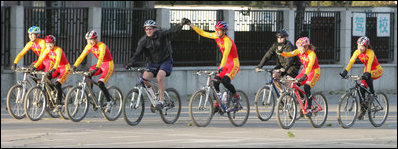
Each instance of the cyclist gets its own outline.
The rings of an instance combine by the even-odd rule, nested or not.
[[[39,57],[42,52],[46,47],[46,45],[44,39],[38,38],[41,32],[40,28],[36,26],[33,26],[28,29],[28,32],[30,41],[26,44],[22,51],[17,55],[14,61],[14,66],[13,64],[10,69],[15,70],[17,66],[17,64],[26,53],[30,50],[31,50]],[[43,63],[39,66],[37,70],[48,69],[49,65],[49,60],[46,58],[45,58]],[[36,59],[31,65],[34,65],[37,61]]]
[[[300,79],[299,80],[298,86],[304,85],[304,88],[307,99],[307,110],[302,114],[304,114],[308,117],[312,115],[312,111],[311,106],[312,100],[311,88],[313,88],[319,79],[320,77],[320,68],[318,64],[318,60],[315,51],[314,53],[315,47],[310,42],[308,37],[301,37],[303,38],[299,38],[296,42],[296,47],[299,48],[291,52],[287,52],[277,53],[285,57],[290,57],[298,55],[302,64],[303,64],[303,68],[301,72],[295,77]]]
[[[57,105],[55,109],[54,108],[54,112],[56,112],[62,107],[61,103],[62,93],[62,85],[66,80],[68,77],[70,73],[69,71],[70,67],[69,63],[64,52],[63,51],[59,46],[55,46],[56,39],[53,35],[49,35],[45,37],[46,48],[40,56],[36,64],[34,65],[33,65],[32,69],[35,70],[41,65],[44,60],[44,59],[48,58],[51,64],[51,66],[47,68],[52,69],[50,70],[44,70],[48,73],[45,75],[50,79],[58,77],[58,78],[55,83],[55,87],[57,91],[57,97],[55,103]]]
[[[114,103],[114,102],[107,89],[105,86],[105,84],[113,73],[114,71],[114,63],[112,58],[111,53],[108,47],[105,43],[101,42],[100,43],[97,39],[98,36],[96,31],[92,30],[92,31],[87,32],[85,36],[87,43],[87,44],[84,49],[80,56],[79,56],[72,67],[72,71],[75,71],[90,51],[97,59],[97,64],[94,65],[89,68],[89,72],[88,76],[90,77],[95,76],[101,74],[100,78],[98,81],[98,85],[102,92],[104,93],[107,103],[102,105],[102,106],[106,106],[106,111],[109,112]],[[92,88],[92,83],[88,85]]]
[[[223,56],[222,57],[221,63],[218,68],[218,73],[213,80],[214,84],[218,97],[221,97],[219,86],[220,82],[231,92],[233,96],[232,100],[234,105],[227,109],[227,111],[236,111],[242,108],[239,103],[240,95],[236,93],[235,87],[230,83],[234,78],[240,69],[240,64],[237,49],[235,44],[230,37],[228,37],[226,33],[228,29],[228,24],[223,21],[218,21],[215,27],[215,32],[212,33],[206,32],[199,28],[189,22],[189,24],[195,31],[195,32],[204,37],[208,38],[215,39],[216,42]],[[218,112],[220,108],[216,100],[215,105],[216,108],[214,112]]]
[[[128,62],[125,66],[126,70],[132,67],[142,53],[146,56],[147,64],[146,68],[150,71],[145,71],[142,76],[144,80],[149,81],[155,76],[158,82],[159,96],[159,101],[155,99],[155,109],[159,110],[163,109],[165,104],[164,99],[164,92],[165,88],[164,79],[170,75],[172,71],[173,62],[172,53],[171,40],[174,35],[182,30],[183,25],[187,24],[187,19],[183,18],[179,24],[170,28],[170,29],[163,31],[157,29],[157,23],[153,20],[146,20],[143,25],[146,35],[139,39],[135,52]]]
[[[369,38],[365,36],[361,36],[357,41],[357,49],[353,54],[348,64],[345,69],[340,75],[344,78],[350,70],[356,59],[359,58],[361,62],[365,65],[362,77],[361,83],[365,88],[369,87],[369,91],[372,93],[368,96],[371,98],[375,98],[376,96],[374,93],[373,80],[375,80],[381,77],[383,73],[383,70],[381,66],[380,66],[372,47],[371,47]],[[359,119],[363,119],[363,115],[364,115],[367,108],[367,103],[363,102],[365,101],[360,101],[361,103],[361,111],[359,115],[358,116]],[[365,89],[361,89],[361,93],[363,98],[365,99]]]
[[[294,47],[291,42],[287,40],[288,34],[286,30],[282,29],[276,33],[277,41],[271,46],[267,52],[263,57],[261,61],[257,66],[256,68],[256,72],[259,72],[266,62],[272,58],[273,56],[277,55],[277,64],[274,68],[273,75],[272,75],[274,79],[278,78],[281,76],[288,75],[294,78],[298,75],[298,72],[300,68],[300,64],[299,59],[297,56],[291,57],[292,58],[288,57],[287,58],[276,54],[277,53],[281,53],[282,51],[286,52],[290,52],[294,50]],[[281,87],[279,83],[275,80],[274,81],[275,85],[277,86],[280,91]]]

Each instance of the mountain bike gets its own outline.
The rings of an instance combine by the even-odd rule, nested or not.
[[[131,68],[127,70],[131,70],[135,72],[140,72],[140,79],[138,83],[128,93],[124,101],[123,108],[123,112],[124,118],[127,123],[132,126],[138,125],[142,119],[144,114],[145,108],[145,101],[143,97],[145,94],[149,100],[151,104],[151,112],[154,113],[159,110],[160,116],[164,123],[169,124],[174,124],[178,119],[180,115],[181,111],[181,100],[179,94],[175,89],[171,88],[166,88],[164,92],[164,101],[165,103],[163,109],[155,109],[155,102],[159,102],[159,92],[157,88],[157,83],[144,79],[142,76],[143,72],[149,70],[145,68]]]
[[[260,69],[259,73],[260,72],[264,72],[264,71],[268,72],[269,76],[269,82],[265,85],[258,89],[258,90],[255,97],[255,105],[257,117],[262,121],[268,121],[272,116],[274,112],[275,106],[275,102],[280,96],[281,92],[276,86],[274,82],[274,80],[280,83],[282,88],[282,93],[285,88],[285,86],[281,83],[279,81],[279,79],[274,79],[272,76],[274,69]],[[297,115],[296,120],[300,119],[300,115]]]
[[[97,97],[93,89],[93,85],[98,86],[98,82],[94,81],[90,76],[89,78],[88,72],[82,71],[73,71],[72,74],[77,74],[83,76],[82,81],[76,86],[69,90],[66,96],[65,102],[66,112],[67,116],[74,122],[79,122],[87,115],[89,103],[93,106],[93,111],[100,109],[102,115],[109,121],[114,121],[120,116],[123,102],[122,100],[123,96],[119,88],[112,86],[107,87],[111,100],[109,104],[105,104],[104,100],[106,100],[106,98],[100,90]]]
[[[6,108],[10,115],[16,119],[21,119],[25,117],[24,104],[24,98],[28,89],[32,87],[34,82],[40,80],[37,77],[30,74],[31,70],[32,69],[26,68],[17,68],[16,67],[15,72],[23,72],[24,74],[23,78],[21,81],[17,81],[17,83],[9,89],[7,96],[6,104],[7,104]]]
[[[362,80],[361,76],[357,75],[347,75],[344,79],[349,79],[355,82],[352,87],[347,90],[345,94],[343,94],[339,100],[337,109],[337,113],[339,125],[343,128],[350,128],[355,122],[357,118],[357,114],[359,113],[359,108],[360,102],[362,105],[360,110],[366,113],[367,112],[369,120],[374,127],[379,127],[383,125],[387,118],[389,109],[389,105],[387,96],[381,92],[376,92],[376,98],[368,96],[371,94],[369,90],[360,84],[360,80]],[[361,88],[365,90],[365,98],[362,97],[360,92]]]
[[[298,82],[296,78],[286,77],[286,76],[279,80],[283,83],[287,83],[290,87],[286,88],[286,91],[283,92],[281,96],[278,100],[276,107],[277,107],[277,111],[276,115],[277,117],[277,121],[280,127],[284,129],[288,129],[292,127],[296,119],[294,118],[298,114],[297,109],[297,105],[295,101],[298,101],[301,109],[300,111],[300,115],[303,116],[303,114],[307,112],[307,102],[305,92],[299,88],[297,84]],[[312,99],[313,101],[311,106],[312,112],[312,116],[308,117],[310,124],[315,128],[319,128],[323,126],[326,121],[328,112],[328,107],[326,99],[322,93],[314,93]]]
[[[57,91],[52,83],[48,78],[46,74],[48,73],[41,71],[32,71],[34,72],[29,72],[34,75],[35,74],[41,75],[41,79],[37,84],[35,87],[30,88],[27,92],[25,97],[24,98],[24,109],[27,116],[30,120],[35,121],[40,120],[42,117],[45,110],[51,117],[55,118],[62,117],[63,119],[67,119],[67,117],[65,113],[65,108],[63,107],[58,111],[54,111],[57,105],[55,103],[56,98],[57,94]],[[65,91],[71,88],[73,86],[69,85],[62,88],[63,92],[64,92],[63,97],[61,100],[61,105],[63,101],[64,103]]]
[[[231,96],[229,91],[227,91],[227,97],[224,102],[216,95],[216,91],[212,80],[217,73],[217,71],[197,71],[194,75],[200,75],[204,74],[207,75],[207,82],[205,86],[193,93],[190,99],[189,106],[189,110],[190,118],[196,126],[201,127],[206,127],[210,122],[212,118],[215,113],[214,111],[215,107],[213,104],[213,100],[216,100],[219,104],[220,107],[219,112],[222,116],[224,113],[228,113],[228,118],[232,125],[239,127],[244,125],[247,120],[249,115],[250,107],[249,101],[247,96],[242,90],[237,90],[237,92],[240,96],[240,101],[232,100],[232,96]],[[238,109],[231,111],[227,111],[231,107]]]

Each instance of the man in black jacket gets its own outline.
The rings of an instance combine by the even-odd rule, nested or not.
[[[275,54],[277,57],[277,64],[274,68],[273,74],[273,78],[278,78],[282,75],[283,76],[287,74],[288,75],[294,78],[298,75],[298,72],[300,68],[300,62],[298,56],[292,57],[284,57],[280,55],[277,55],[277,53],[288,52],[294,51],[294,47],[291,42],[287,40],[288,34],[284,29],[282,29],[276,33],[277,41],[271,46],[267,52],[263,57],[261,61],[256,68],[256,72],[260,71],[260,70],[268,60],[270,60]],[[275,81],[274,82],[279,89],[281,89],[280,84]]]
[[[172,70],[173,62],[172,54],[171,39],[174,35],[182,30],[182,26],[188,23],[189,19],[183,18],[179,24],[165,31],[157,30],[157,26],[155,21],[151,20],[147,20],[144,24],[146,34],[140,39],[138,43],[137,48],[134,54],[130,59],[130,60],[125,66],[126,70],[132,67],[142,53],[144,53],[148,63],[146,68],[150,70],[143,73],[143,78],[149,81],[155,76],[158,82],[159,96],[159,102],[155,102],[156,109],[162,109],[164,106],[164,93],[165,87],[164,82],[164,78],[170,75]]]

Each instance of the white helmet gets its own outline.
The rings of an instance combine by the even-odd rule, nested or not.
[[[143,28],[144,27],[148,26],[153,27],[157,27],[156,22],[153,20],[149,20],[145,21]]]

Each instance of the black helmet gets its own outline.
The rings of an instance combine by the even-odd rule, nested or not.
[[[287,37],[288,35],[287,31],[283,29],[280,30],[276,32],[276,36]]]

